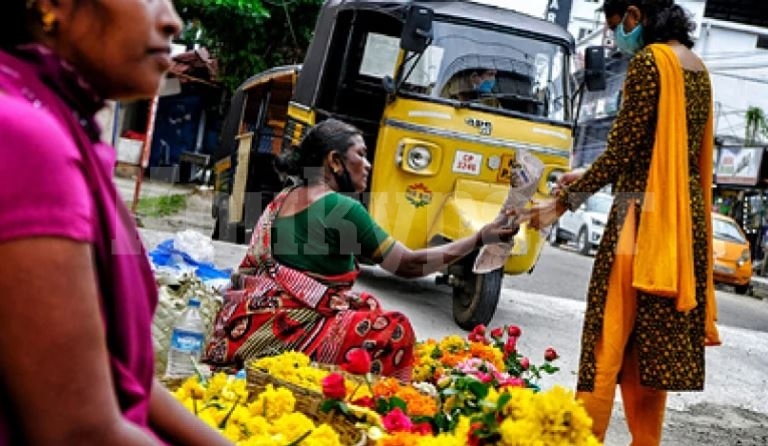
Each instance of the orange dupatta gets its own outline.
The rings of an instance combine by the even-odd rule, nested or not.
[[[674,51],[667,44],[654,44],[649,46],[653,53],[660,76],[660,93],[655,140],[637,237],[637,249],[634,262],[633,286],[640,291],[676,299],[676,309],[684,313],[696,307],[696,287],[694,271],[692,221],[690,205],[688,159],[688,136],[685,103],[685,86],[682,67]],[[714,293],[711,214],[712,204],[713,139],[713,115],[711,106],[709,116],[704,132],[699,163],[704,200],[708,247],[708,272],[706,294],[706,316],[705,339],[707,345],[720,345],[720,340],[715,321],[717,317]]]

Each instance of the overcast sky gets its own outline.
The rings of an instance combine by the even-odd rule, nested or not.
[[[479,3],[483,3],[501,6],[505,8],[512,9],[538,17],[543,18],[547,4],[547,0],[470,0]]]

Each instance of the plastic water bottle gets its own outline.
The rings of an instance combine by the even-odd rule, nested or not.
[[[192,361],[199,362],[204,344],[205,330],[203,321],[200,312],[200,301],[193,297],[188,299],[187,307],[173,326],[165,376],[173,378],[183,378],[195,374],[195,368]]]

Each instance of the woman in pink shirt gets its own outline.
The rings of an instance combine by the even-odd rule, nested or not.
[[[93,119],[104,98],[124,99],[154,96],[164,72],[170,67],[170,39],[181,30],[179,19],[169,0],[5,0],[0,21],[0,444],[135,445],[171,443],[209,445],[228,444],[225,440],[186,411],[153,377],[153,358],[150,328],[157,297],[154,280],[133,221],[122,203],[111,179],[116,156],[113,149],[99,142],[99,130]]]

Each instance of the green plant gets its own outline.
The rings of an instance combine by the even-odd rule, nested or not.
[[[186,203],[187,197],[182,194],[173,194],[170,195],[155,197],[140,198],[137,207],[137,213],[143,216],[150,217],[163,217],[175,214],[186,208]]]
[[[181,39],[189,45],[200,44],[208,48],[217,60],[220,68],[219,80],[229,89],[233,90],[250,76],[273,66],[297,63],[302,61],[313,31],[317,15],[323,0],[176,0],[176,6],[185,23]]]
[[[747,110],[745,116],[745,145],[757,145],[761,140],[768,139],[768,120],[764,111],[760,107],[750,106]]]

